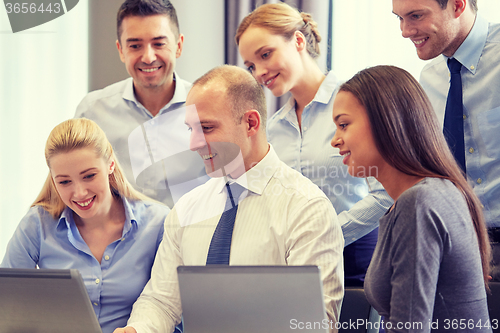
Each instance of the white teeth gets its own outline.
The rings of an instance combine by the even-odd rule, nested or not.
[[[343,155],[344,156],[350,156],[351,154],[351,152],[348,152]]]
[[[82,207],[86,207],[93,201],[94,197],[92,198],[87,201],[82,203],[78,202],[76,202],[78,205]]]
[[[207,160],[213,158],[217,156],[216,152],[215,154],[203,155],[200,156],[205,160]]]
[[[428,39],[426,38],[418,41],[414,41],[413,40],[414,44],[418,45],[422,43]]]
[[[267,81],[265,81],[265,84],[266,86],[271,83],[272,79],[271,79]]]
[[[141,69],[141,71],[149,73],[152,72],[159,70],[160,67],[156,67],[158,68]]]

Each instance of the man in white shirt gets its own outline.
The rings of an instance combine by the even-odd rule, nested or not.
[[[120,58],[131,77],[90,93],[78,105],[75,116],[92,119],[103,129],[113,147],[128,180],[140,192],[171,207],[180,196],[208,179],[201,167],[193,167],[199,156],[189,151],[189,133],[184,124],[183,108],[191,83],[181,79],[175,72],[176,59],[180,57],[183,49],[184,36],[179,32],[179,25],[175,9],[169,0],[127,0],[121,5],[117,15],[117,39],[116,44]],[[191,184],[183,187],[179,183],[186,184],[193,179],[199,179]],[[177,193],[172,190],[172,185],[177,185]]]
[[[207,172],[212,178],[205,184],[198,187],[181,198],[166,219],[164,239],[160,246],[152,272],[151,279],[133,308],[127,328],[114,331],[128,333],[171,332],[176,324],[180,323],[182,313],[176,269],[178,265],[205,265],[213,242],[212,238],[228,198],[226,183],[237,184],[244,188],[244,193],[235,196],[237,210],[228,261],[229,265],[316,265],[320,266],[326,308],[331,330],[335,332],[335,324],[338,320],[343,292],[343,272],[342,255],[344,240],[336,214],[329,200],[321,190],[308,179],[279,160],[271,145],[267,142],[265,129],[266,109],[265,98],[261,87],[247,71],[233,66],[221,66],[210,71],[195,82],[187,97],[186,123],[191,130],[190,147],[201,156]]]
[[[422,70],[420,82],[427,94],[448,139],[452,138],[450,146],[455,155],[475,193],[481,201],[492,248],[492,268],[491,275],[494,281],[500,281],[500,191],[500,137],[498,133],[500,118],[500,24],[488,22],[477,13],[478,7],[477,0],[393,0],[393,11],[400,19],[403,37],[411,39],[415,46],[420,59],[426,60],[433,59]],[[453,76],[457,79],[458,92],[462,94],[461,98],[449,93]],[[454,108],[452,101],[458,101],[460,108]],[[455,70],[457,75],[452,75],[454,62],[457,66]]]

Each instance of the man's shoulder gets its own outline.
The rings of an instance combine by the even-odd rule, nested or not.
[[[129,78],[123,80],[112,84],[100,89],[89,92],[84,98],[83,101],[90,103],[94,102],[98,100],[109,98],[117,96],[121,96],[125,90],[128,83],[133,80],[130,76]]]
[[[104,110],[112,109],[119,105],[120,101],[123,101],[123,95],[126,88],[130,83],[131,85],[132,78],[127,78],[127,79],[114,83],[106,87],[88,93],[82,100],[77,107],[75,115],[76,118],[82,117],[93,118],[95,113],[100,113]],[[97,104],[101,105],[96,108]]]
[[[157,202],[153,200],[143,200],[129,199],[125,199],[124,202],[127,205],[135,212],[139,214],[147,214],[162,215],[164,219],[169,212],[170,212],[170,208],[161,202]]]
[[[206,200],[207,196],[209,196],[215,193],[217,185],[216,186],[217,180],[216,178],[210,178],[209,180],[202,184],[192,189],[188,192],[181,196],[174,204],[174,206],[186,206],[195,207],[200,204],[198,200]]]
[[[487,40],[488,43],[495,43],[500,45],[500,23],[489,23],[488,33]]]
[[[271,185],[280,187],[285,191],[282,193],[287,193],[292,196],[297,196],[308,201],[319,198],[328,199],[322,190],[309,179],[297,171],[285,164],[281,160],[279,166],[272,177],[274,181]],[[276,193],[276,189],[271,189],[272,193]]]

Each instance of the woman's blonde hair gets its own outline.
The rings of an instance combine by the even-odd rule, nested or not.
[[[237,46],[242,34],[251,26],[255,26],[265,28],[274,34],[283,36],[286,40],[290,40],[296,31],[300,31],[305,36],[307,43],[307,50],[312,58],[317,58],[320,53],[319,42],[322,40],[318,30],[317,24],[309,13],[300,12],[296,9],[285,3],[278,3],[274,4],[265,4],[258,7],[243,19],[238,28],[235,38]]]
[[[67,120],[56,126],[51,132],[47,140],[45,151],[45,159],[50,170],[50,161],[53,156],[63,153],[67,153],[77,149],[89,148],[94,150],[97,156],[107,161],[114,160],[115,164],[114,170],[109,176],[109,183],[113,196],[123,196],[129,199],[136,200],[152,200],[135,190],[125,177],[111,145],[102,129],[96,123],[88,119],[81,118]],[[37,205],[41,206],[47,211],[57,220],[66,206],[60,197],[57,191],[50,172],[40,193],[32,205],[32,207]]]

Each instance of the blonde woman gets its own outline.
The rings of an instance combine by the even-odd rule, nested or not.
[[[283,3],[262,5],[242,20],[235,38],[245,64],[259,83],[272,91],[273,95],[281,96],[290,91],[292,96],[288,102],[270,118],[267,124],[268,140],[273,146],[281,160],[310,179],[324,191],[331,201],[340,218],[346,246],[344,250],[345,280],[347,286],[363,285],[364,277],[376,244],[378,220],[393,202],[379,183],[368,177],[369,187],[364,179],[357,179],[349,175],[337,148],[331,147],[330,141],[335,132],[335,127],[330,126],[333,100],[338,89],[338,82],[333,72],[325,74],[319,68],[315,60],[319,54],[319,43],[321,39],[316,23],[309,14],[298,12],[295,8]]]
[[[104,133],[93,121],[86,119],[70,119],[53,128],[46,143],[45,158],[50,171],[42,190],[30,209],[19,225],[8,245],[1,267],[18,268],[78,269],[82,276],[99,322],[104,333],[112,332],[116,328],[125,325],[135,301],[149,279],[154,258],[163,234],[163,222],[169,211],[168,207],[152,201],[132,188],[123,175],[112,148]]]

